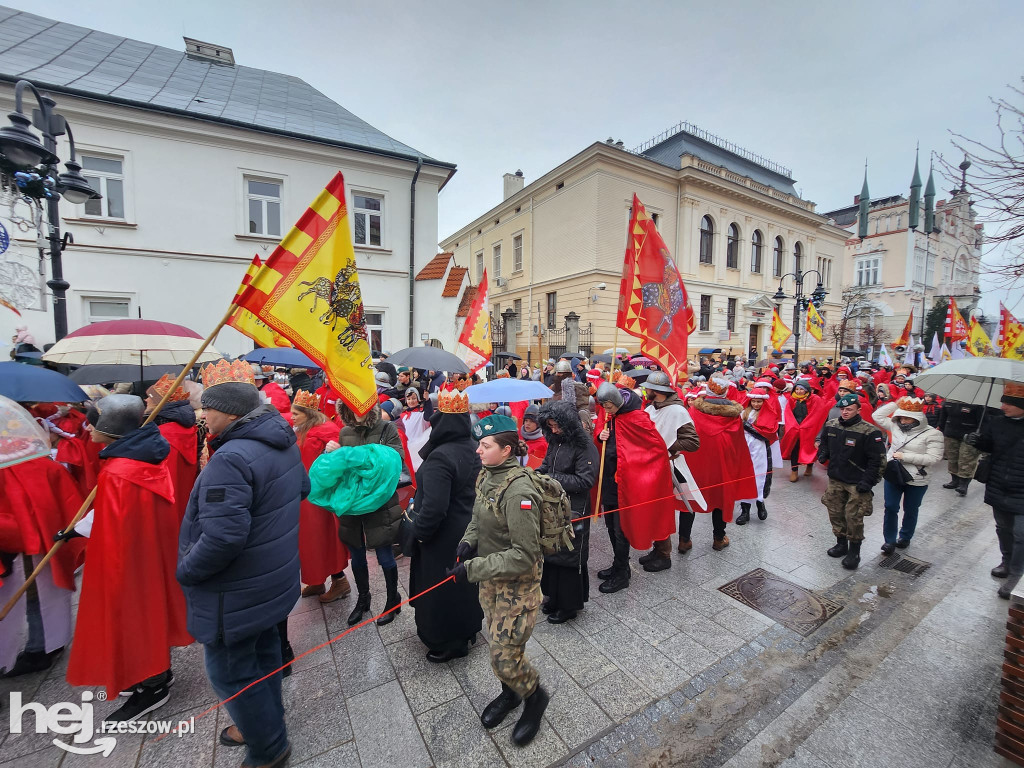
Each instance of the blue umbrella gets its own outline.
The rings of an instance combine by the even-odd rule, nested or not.
[[[506,378],[501,378],[484,383],[473,385],[466,388],[465,393],[471,403],[511,402],[551,398],[555,393],[540,381]]]
[[[14,362],[0,362],[0,395],[19,402],[82,402],[89,399],[87,394],[76,384],[67,377],[55,371],[46,368]]]
[[[248,362],[263,365],[269,365],[292,368],[310,368],[317,369],[321,367],[299,350],[291,347],[284,348],[258,348],[240,357]]]

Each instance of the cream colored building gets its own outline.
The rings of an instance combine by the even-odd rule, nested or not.
[[[912,310],[914,314],[912,333],[927,348],[931,342],[920,338],[925,315],[939,296],[954,297],[965,319],[980,297],[978,280],[983,236],[982,224],[978,224],[965,189],[952,190],[950,199],[935,202],[934,229],[926,232],[924,206],[921,210],[919,226],[914,230],[909,228],[910,200],[899,195],[871,200],[867,210],[867,237],[859,238],[859,197],[854,199],[854,205],[824,214],[848,231],[843,284],[862,290],[861,306],[851,313],[852,327],[846,343],[864,347],[871,343],[864,328],[882,328],[882,342],[888,345],[900,335]]]
[[[580,316],[581,346],[600,352],[613,345],[618,294],[632,197],[635,192],[654,219],[679,268],[699,324],[689,341],[691,357],[704,347],[745,355],[754,347],[759,357],[768,349],[773,300],[782,276],[793,271],[798,256],[802,270],[820,269],[829,295],[823,310],[826,316],[838,310],[843,249],[847,234],[815,211],[815,204],[798,196],[788,170],[683,123],[632,152],[611,141],[595,143],[526,186],[521,173],[505,175],[505,200],[440,242],[442,250],[453,254],[453,266],[468,267],[470,283],[477,285],[485,268],[488,272],[492,316],[514,310],[518,329],[506,347],[535,361],[566,342],[558,332],[570,311]],[[808,346],[814,339],[802,332],[801,353],[831,350],[828,340]],[[619,332],[618,346],[638,351],[638,340]],[[793,300],[782,302],[781,316],[792,320]],[[805,279],[804,292],[810,295],[818,281],[813,273]],[[785,278],[784,291],[792,296],[793,278]]]

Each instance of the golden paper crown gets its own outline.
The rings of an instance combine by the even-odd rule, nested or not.
[[[299,390],[294,397],[293,404],[297,406],[313,410],[319,410],[320,398],[317,394],[303,390]]]
[[[202,371],[202,382],[205,389],[221,384],[231,382],[247,383],[255,386],[255,378],[251,366],[243,360],[237,359],[230,363],[223,359],[208,365]]]
[[[460,378],[454,382],[454,386],[459,392],[463,392],[470,385],[470,381],[465,378]]]
[[[901,397],[897,403],[897,409],[905,411],[918,413],[923,412],[923,400],[911,397]]]
[[[175,379],[165,374],[149,388],[158,400],[163,399],[174,383]],[[179,385],[173,392],[166,402],[184,401],[189,399],[188,393]]]
[[[706,386],[710,393],[721,396],[724,396],[728,391],[729,385],[726,380],[716,377],[712,377],[708,381]]]
[[[1003,395],[1006,396],[1016,398],[1024,398],[1024,384],[1005,380],[1003,388]]]
[[[636,386],[636,381],[632,377],[620,370],[616,370],[612,376],[612,383],[616,384],[617,387],[633,390]]]
[[[469,413],[469,403],[468,396],[458,391],[458,389],[450,385],[446,385],[441,388],[438,398],[438,409],[443,413]]]

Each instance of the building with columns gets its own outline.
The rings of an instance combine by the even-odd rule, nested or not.
[[[690,337],[691,355],[703,348],[763,356],[768,349],[774,296],[780,285],[790,297],[794,293],[793,270],[818,270],[829,295],[822,309],[827,318],[838,311],[842,269],[839,263],[848,234],[815,211],[815,204],[798,196],[790,170],[685,123],[676,126],[633,150],[627,150],[621,141],[596,142],[527,185],[521,172],[504,176],[504,200],[443,240],[440,248],[452,254],[452,265],[469,269],[468,280],[475,286],[486,268],[497,338],[508,350],[535,361],[567,345],[566,330],[578,315],[580,347],[586,351],[600,351],[613,346],[619,283],[634,192],[653,217],[678,266],[697,317],[697,329]],[[820,355],[833,348],[828,339],[818,344],[802,330],[801,348]],[[620,332],[617,346],[637,350],[638,341]],[[794,301],[783,301],[780,311],[787,322],[794,317]],[[804,294],[813,292],[819,278],[813,273],[805,279]]]

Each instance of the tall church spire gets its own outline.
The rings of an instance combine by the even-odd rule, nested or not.
[[[913,176],[910,188],[909,211],[909,229],[916,230],[920,222],[920,202],[922,184],[919,171],[919,148],[915,155],[915,164]]]
[[[930,164],[929,176],[927,182],[924,193],[925,213],[925,232],[931,234],[934,230],[935,221],[934,216],[934,206],[936,194],[933,172],[933,164]]]
[[[870,202],[870,195],[868,187],[867,174],[867,160],[865,160],[865,168],[864,179],[859,199],[858,228],[858,237],[863,240],[868,235],[868,213]]]

